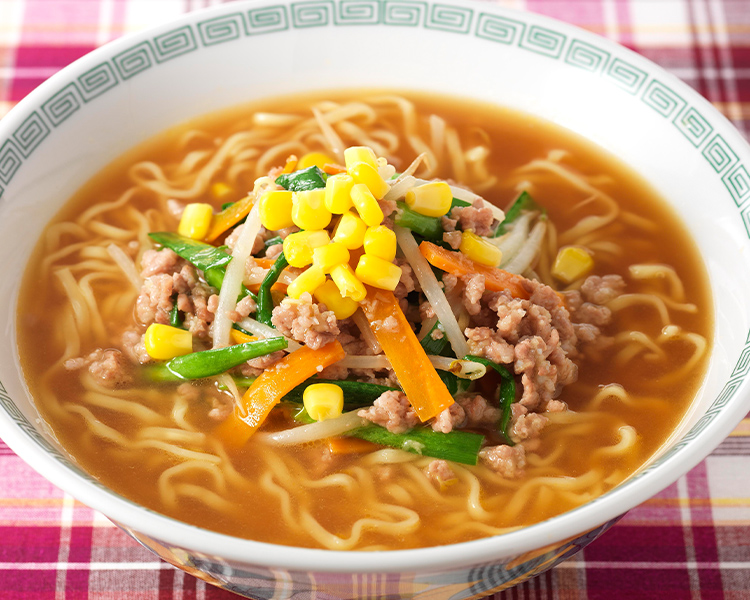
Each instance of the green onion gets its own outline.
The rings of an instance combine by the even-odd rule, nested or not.
[[[148,379],[159,382],[200,379],[222,373],[251,359],[287,348],[287,342],[284,337],[279,336],[226,347],[191,353],[174,358],[162,364],[148,366],[144,369]]]
[[[436,321],[432,328],[420,339],[420,344],[428,355],[434,355],[441,356],[449,345],[449,342],[439,321]],[[444,334],[437,339],[433,339],[432,335],[436,331],[440,331]]]
[[[443,229],[440,218],[425,216],[413,210],[404,202],[397,202],[397,209],[395,219],[396,224],[410,230],[424,238],[433,241],[442,241]]]
[[[302,191],[323,188],[325,188],[327,176],[318,166],[314,165],[308,168],[280,175],[276,178],[275,183],[290,191]]]
[[[506,232],[508,226],[512,224],[521,214],[524,211],[540,210],[545,215],[547,210],[537,204],[528,192],[523,191],[513,203],[509,210],[505,214],[505,219],[497,226],[493,237],[498,237]]]
[[[446,433],[436,432],[428,427],[419,427],[400,434],[395,434],[380,426],[373,424],[369,424],[348,432],[343,435],[361,438],[380,445],[393,447],[417,454],[469,465],[476,465],[478,460],[478,453],[485,437],[475,433],[456,430]]]
[[[477,362],[494,369],[501,377],[501,383],[499,391],[499,396],[501,412],[500,420],[498,425],[499,431],[505,439],[507,444],[511,446],[515,445],[507,433],[507,429],[512,412],[511,405],[515,400],[515,394],[516,390],[514,377],[506,367],[482,357],[472,355],[468,355],[463,358],[470,361]]]
[[[283,240],[280,236],[276,236],[269,239],[265,240],[264,244],[267,249],[271,246],[284,243],[283,242]]]
[[[181,316],[180,318],[180,313],[177,306],[177,300],[175,299],[172,309],[169,316],[170,326],[177,328],[181,328],[183,323]]]
[[[285,257],[283,251],[278,257],[267,273],[262,282],[259,289],[256,317],[257,321],[266,325],[273,327],[272,321],[273,301],[271,294],[271,287],[276,283],[284,268],[288,267],[288,262]]]
[[[466,201],[455,198],[452,199],[451,207],[448,213],[448,215],[450,215],[450,211],[454,208],[459,207],[466,207],[471,206],[471,203]]]
[[[232,260],[232,256],[210,244],[202,242],[171,232],[153,232],[148,234],[150,238],[162,246],[171,249],[179,256],[192,264],[197,268],[203,271],[215,267],[225,266]]]

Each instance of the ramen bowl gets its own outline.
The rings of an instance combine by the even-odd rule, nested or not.
[[[80,59],[41,85],[0,121],[0,250],[5,258],[5,276],[0,279],[0,318],[7,332],[0,344],[0,436],[16,453],[51,482],[103,514],[166,561],[213,584],[253,598],[290,598],[310,594],[318,598],[475,598],[503,590],[558,564],[601,535],[626,511],[654,495],[702,460],[750,410],[747,376],[750,369],[750,278],[747,273],[750,239],[750,149],[732,125],[691,88],[643,58],[598,36],[540,16],[473,2],[440,3],[404,0],[318,0],[287,3],[283,1],[234,3],[191,14],[175,22],[118,40]],[[693,237],[706,264],[713,293],[715,334],[707,373],[690,410],[661,452],[625,483],[577,509],[511,533],[448,546],[376,552],[344,552],[289,547],[230,537],[171,519],[136,504],[107,488],[72,461],[43,421],[25,384],[15,341],[20,265],[25,265],[46,222],[79,187],[118,156],[162,130],[199,116],[261,98],[344,87],[404,89],[462,96],[523,111],[555,123],[594,142],[635,170],[676,210]]]

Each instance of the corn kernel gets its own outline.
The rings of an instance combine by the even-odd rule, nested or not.
[[[551,274],[556,278],[567,284],[568,284],[589,274],[594,266],[593,258],[587,250],[578,246],[569,246],[559,250],[551,270]]]
[[[332,310],[338,320],[349,318],[359,307],[359,303],[348,297],[343,297],[333,280],[328,279],[325,283],[317,288],[314,293],[315,299],[326,306],[328,310]]]
[[[338,417],[342,414],[344,402],[344,396],[342,388],[337,385],[329,383],[318,383],[307,386],[303,393],[303,405],[309,416],[316,421],[321,421],[326,419]]]
[[[325,195],[325,206],[332,214],[344,214],[353,206],[350,194],[354,181],[347,173],[341,173],[329,177],[326,182]]]
[[[360,183],[353,186],[351,192],[352,201],[359,215],[366,225],[371,226],[375,226],[380,225],[384,217],[384,215],[377,201],[367,186]]]
[[[361,247],[363,243],[367,227],[364,221],[353,212],[349,211],[342,215],[334,231],[333,242],[340,243],[351,250]]]
[[[312,189],[293,193],[293,202],[291,216],[294,224],[305,230],[314,230],[323,229],[329,225],[332,217],[331,212],[325,207],[325,189]]]
[[[347,170],[359,163],[366,163],[374,169],[378,167],[377,157],[372,149],[366,146],[355,146],[344,149],[344,155],[345,165]]]
[[[299,160],[296,166],[296,169],[300,170],[308,168],[312,166],[317,166],[322,170],[325,165],[335,163],[334,159],[323,153],[319,152],[311,152],[302,156]]]
[[[178,228],[178,233],[186,237],[199,240],[203,239],[208,233],[213,215],[212,207],[208,204],[198,203],[190,203],[184,208]]]
[[[321,267],[325,273],[329,273],[332,268],[339,264],[348,263],[350,256],[349,251],[342,243],[332,242],[323,246],[313,249],[313,264]]]
[[[365,297],[367,293],[363,283],[355,276],[354,272],[348,264],[343,265],[338,265],[331,270],[331,277],[338,289],[342,297],[349,298],[356,302],[361,302]]]
[[[286,190],[273,190],[265,193],[261,196],[259,207],[259,214],[262,225],[268,230],[274,231],[290,227],[294,224],[292,217],[293,193]]]
[[[211,193],[213,197],[219,200],[227,198],[234,195],[234,190],[231,186],[224,182],[215,182],[211,187]]]
[[[363,243],[365,254],[373,255],[392,263],[395,258],[397,246],[396,236],[394,231],[383,225],[373,227],[369,227],[365,234]]]
[[[501,263],[502,257],[502,251],[496,246],[480,236],[477,235],[471,231],[464,231],[459,248],[461,252],[474,261],[487,266],[496,267]]]
[[[287,288],[287,295],[292,298],[297,299],[304,293],[308,292],[312,295],[320,285],[324,283],[326,279],[325,274],[321,268],[317,266],[311,266],[297,277]]]
[[[355,272],[357,278],[364,283],[378,288],[393,291],[398,284],[402,273],[402,269],[394,264],[376,256],[364,254],[359,260]]]
[[[291,234],[286,237],[283,242],[283,251],[286,259],[289,264],[294,267],[303,267],[312,263],[314,249],[328,244],[330,240],[328,233],[322,230],[302,231]]]
[[[167,360],[193,352],[192,351],[192,335],[189,331],[174,327],[165,324],[153,323],[147,328],[144,338],[144,344],[147,352],[150,357],[158,360]]]
[[[358,163],[347,169],[349,174],[353,179],[356,184],[365,184],[376,200],[381,200],[390,189],[390,185],[386,183],[375,168],[365,163]]]
[[[447,214],[450,209],[453,198],[452,192],[449,185],[444,182],[430,182],[410,189],[406,192],[405,201],[410,208],[415,211],[426,216],[435,217],[439,217]]]

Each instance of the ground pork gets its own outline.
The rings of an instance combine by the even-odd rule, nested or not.
[[[265,257],[269,259],[275,259],[282,253],[283,249],[283,244],[279,243],[269,246],[266,250]]]
[[[475,395],[459,396],[457,401],[465,411],[468,426],[472,427],[493,426],[498,423],[501,415],[501,410],[497,407],[493,406],[487,399],[480,395],[474,394]]]
[[[503,445],[491,446],[480,449],[479,456],[482,462],[491,469],[506,478],[511,479],[523,476],[526,464],[525,447],[519,444],[514,446]]]
[[[313,302],[310,294],[306,292],[298,299],[286,298],[272,310],[272,323],[282,334],[304,343],[312,349],[317,349],[334,340],[340,332],[335,315],[332,311],[325,310],[321,312],[319,304]]]
[[[467,328],[464,332],[467,338],[470,354],[486,358],[494,362],[501,364],[509,364],[514,360],[515,356],[513,346],[504,339],[502,335],[496,331],[488,327],[479,327],[475,328]]]
[[[481,300],[485,290],[485,276],[481,274],[475,274],[468,276],[462,276],[461,279],[464,285],[464,289],[462,301],[469,315],[478,315],[481,309]]]
[[[165,274],[156,274],[145,279],[136,302],[136,315],[139,321],[145,325],[155,323],[168,324],[170,320],[170,313],[173,307],[172,295],[173,291],[173,279],[171,275]]]
[[[457,478],[448,461],[440,459],[438,459],[430,462],[430,463],[425,470],[425,474],[429,480],[440,486],[444,485],[448,482],[455,481]]]
[[[493,211],[488,207],[482,199],[477,199],[471,206],[463,207],[456,207],[451,210],[450,219],[457,221],[457,225],[464,231],[470,230],[481,236],[491,236],[494,232],[492,226],[494,219]]]
[[[586,301],[596,304],[602,305],[614,299],[623,293],[625,289],[625,283],[622,277],[618,275],[606,275],[601,277],[593,275],[587,278],[581,286],[581,291]]]
[[[141,277],[146,278],[160,274],[172,274],[180,260],[179,256],[170,249],[165,248],[161,250],[155,250],[151,249],[144,252],[141,261]]]
[[[76,370],[87,367],[90,374],[102,385],[109,388],[115,388],[129,385],[133,380],[132,366],[125,355],[119,350],[113,349],[103,349],[99,348],[83,358],[76,358],[65,361],[64,365],[67,370]]]
[[[452,250],[458,250],[462,241],[462,233],[457,231],[446,231],[443,235],[443,241],[451,246]],[[455,222],[454,225],[455,228]]]
[[[454,429],[462,428],[466,423],[466,413],[463,408],[459,403],[455,402],[442,411],[430,421],[430,425],[434,431],[444,433],[449,433]]]
[[[144,334],[136,330],[126,330],[122,335],[122,348],[125,353],[130,359],[134,363],[146,364],[152,361],[145,348]]]
[[[405,298],[411,291],[420,290],[419,285],[413,273],[413,270],[408,262],[404,259],[400,258],[396,258],[394,263],[401,268],[401,273],[399,282],[394,290],[394,295],[399,299]]]
[[[539,438],[542,429],[548,424],[549,419],[543,415],[534,412],[530,412],[522,405],[518,403],[514,403],[511,408],[512,412],[512,416],[510,422],[508,432],[512,440],[517,443],[526,440]]]
[[[391,390],[383,393],[375,400],[372,406],[365,409],[361,409],[357,414],[361,417],[376,424],[384,427],[393,433],[403,433],[417,426],[420,421],[404,393],[400,391]]]
[[[242,234],[245,225],[244,223],[235,227],[229,235],[225,239],[224,243],[228,248],[230,253],[232,252],[237,241]],[[253,244],[251,254],[255,255],[261,251],[265,246],[265,241],[266,231],[264,227],[260,227],[259,233],[257,234]]]
[[[255,313],[257,309],[257,305],[254,299],[248,295],[240,300],[236,305],[235,309],[229,312],[230,319],[234,322],[238,322],[247,317],[252,313]],[[211,303],[209,305],[209,311],[212,307]],[[215,308],[211,312],[215,313]]]

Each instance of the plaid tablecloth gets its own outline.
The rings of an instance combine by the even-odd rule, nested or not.
[[[663,492],[628,513],[613,529],[568,562],[514,589],[495,595],[493,599],[635,599],[750,599],[750,421],[748,417],[711,456]],[[37,475],[0,441],[0,600],[78,599],[178,600],[234,598],[233,594],[210,586],[163,563],[97,513],[84,507]],[[750,135],[750,0],[495,0],[503,5],[538,12],[564,20],[616,40],[662,65],[703,94],[746,135]],[[0,0],[0,118],[30,91],[62,67],[100,45],[123,34],[161,23],[185,12],[216,3],[211,0]]]

